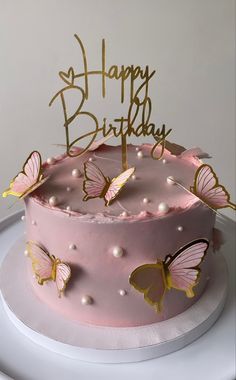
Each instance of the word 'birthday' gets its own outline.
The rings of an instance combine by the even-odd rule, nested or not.
[[[66,136],[67,153],[70,157],[83,155],[100,134],[104,137],[112,134],[115,137],[121,137],[122,155],[122,165],[124,170],[128,168],[127,155],[127,137],[133,136],[138,137],[154,136],[155,142],[152,149],[151,154],[154,159],[160,159],[164,152],[166,138],[170,133],[172,129],[166,129],[165,124],[160,127],[156,127],[151,121],[152,103],[149,94],[150,79],[154,77],[155,71],[150,71],[148,66],[143,67],[131,65],[129,66],[120,65],[122,66],[113,65],[107,68],[106,61],[106,47],[104,38],[102,41],[102,53],[101,66],[100,70],[89,70],[85,47],[79,37],[75,35],[76,40],[80,48],[83,64],[83,68],[81,72],[75,73],[74,67],[70,67],[67,72],[60,71],[59,75],[66,85],[54,95],[49,104],[51,106],[56,99],[60,99],[63,111]],[[113,119],[113,123],[108,123],[106,115],[103,120],[100,126],[97,117],[91,112],[86,109],[86,102],[89,98],[90,89],[89,86],[89,78],[94,75],[101,77],[101,94],[104,99],[106,96],[106,84],[107,80],[115,80],[120,82],[120,100],[123,104],[127,96],[125,91],[128,86],[129,94],[129,105],[126,115],[122,115]],[[70,128],[73,122],[73,129],[75,121],[79,133],[85,119],[86,119],[86,126],[89,122],[89,131],[83,134],[78,133],[78,137],[71,141],[70,134]],[[79,99],[77,108],[72,112],[68,112],[68,108],[66,93],[77,94]],[[75,144],[82,140],[86,140],[86,146],[79,153],[72,149]],[[161,147],[157,154],[157,146]],[[80,83],[83,82],[83,87]]]

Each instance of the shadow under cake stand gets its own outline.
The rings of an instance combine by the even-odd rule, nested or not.
[[[162,356],[180,349],[194,341],[209,329],[220,315],[225,302],[227,291],[227,280],[228,276],[226,263],[222,254],[217,254],[213,262],[212,275],[203,294],[198,301],[184,312],[168,320],[143,326],[133,327],[106,327],[86,325],[71,321],[58,314],[40,301],[35,295],[31,286],[27,281],[27,268],[20,252],[24,251],[25,244],[22,236],[12,247],[6,256],[0,269],[0,288],[4,308],[9,318],[15,326],[19,330],[31,340],[47,349],[68,357],[75,359],[92,362],[110,363],[137,362]]]

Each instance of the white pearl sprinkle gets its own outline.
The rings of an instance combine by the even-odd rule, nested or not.
[[[36,275],[34,274],[31,276],[35,279],[36,279]]]
[[[158,210],[162,213],[167,213],[169,211],[169,207],[167,203],[163,202],[161,202],[158,206]]]
[[[67,211],[71,211],[71,207],[69,206],[67,206],[66,209]]]
[[[91,305],[93,303],[93,299],[92,297],[88,295],[84,295],[81,299],[81,304],[84,305]]]
[[[138,151],[137,156],[139,158],[143,158],[143,152],[142,151]]]
[[[71,187],[68,186],[66,189],[67,192],[70,192],[71,191]]]
[[[127,291],[123,289],[120,289],[118,292],[120,296],[124,296],[127,295]]]
[[[166,180],[168,184],[173,185],[176,183],[173,181],[175,181],[173,176],[168,176]]]
[[[145,204],[148,204],[149,203],[149,199],[145,197],[145,199],[144,197],[142,202]]]
[[[56,206],[56,205],[58,201],[57,197],[56,196],[52,196],[49,198],[49,202],[50,206]]]
[[[77,248],[75,244],[71,243],[69,246],[69,250],[76,250],[76,248]]]
[[[182,227],[181,225],[177,227],[177,230],[180,232],[182,232],[184,228],[183,229],[183,225]]]
[[[134,173],[131,177],[132,180],[136,180],[136,175]]]
[[[112,253],[115,258],[119,258],[123,256],[123,252],[124,253],[122,248],[118,246],[114,246],[116,247],[113,247]]]
[[[91,156],[89,159],[89,162],[93,162],[94,160],[93,156],[92,158]]]
[[[24,255],[27,257],[29,254],[29,253],[27,249],[24,251]]]
[[[55,163],[55,158],[54,157],[51,157],[47,158],[47,162],[50,166],[51,165]]]
[[[162,161],[163,164],[166,164],[167,162],[166,158],[165,160],[164,158]]]
[[[136,152],[140,151],[140,149],[141,148],[137,147],[135,148]]]
[[[77,178],[81,176],[81,173],[79,169],[76,168],[72,170],[72,176],[75,178]]]
[[[125,211],[123,211],[120,215],[120,216],[125,217],[129,216],[127,215],[129,214]]]
[[[25,215],[22,215],[21,218],[22,221],[26,220],[25,219]]]
[[[31,224],[35,226],[37,224],[35,220],[32,220]]]

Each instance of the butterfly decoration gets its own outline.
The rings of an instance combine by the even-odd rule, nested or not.
[[[43,177],[42,170],[42,161],[40,153],[34,150],[27,159],[23,166],[22,171],[11,181],[9,189],[3,192],[2,196],[7,197],[8,195],[12,195],[22,199],[32,192],[44,183],[48,179]]]
[[[47,281],[55,281],[58,292],[58,296],[61,297],[61,295],[65,289],[68,282],[71,276],[71,270],[68,264],[64,263],[60,259],[55,257],[56,256],[51,255],[39,245],[35,243],[31,242],[27,242],[27,250],[32,261],[32,267],[39,284],[42,285]]]
[[[172,154],[170,155],[174,155],[180,158],[186,158],[186,159],[195,157],[200,159],[207,158],[211,158],[211,156],[200,148],[199,147],[188,149],[180,145],[175,143],[171,143],[170,141],[166,141],[165,144],[165,148]]]
[[[105,177],[99,168],[93,163],[88,161],[84,165],[84,171],[85,179],[83,183],[83,190],[85,194],[83,200],[86,201],[90,199],[97,198],[103,198],[107,207],[117,196],[123,187],[134,172],[136,168],[130,168],[123,172],[118,176],[112,179],[112,181],[109,177]]]
[[[167,291],[173,288],[185,292],[186,296],[190,298],[194,296],[193,288],[197,285],[199,279],[200,271],[199,266],[206,254],[209,244],[209,242],[205,239],[198,239],[186,245],[180,249],[172,256],[168,255],[164,261],[159,260],[153,264],[145,264],[138,267],[131,273],[129,280],[130,283],[135,289],[144,294],[144,298],[150,305],[154,306],[157,312],[161,312],[163,300],[166,292]]]
[[[236,210],[236,205],[230,202],[230,196],[225,187],[219,184],[219,181],[214,171],[210,165],[204,164],[197,169],[194,180],[194,186],[190,187],[190,191],[202,201],[214,210],[222,208],[229,207]]]

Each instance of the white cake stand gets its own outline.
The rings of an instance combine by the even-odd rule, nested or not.
[[[44,304],[36,297],[27,281],[25,259],[21,256],[24,249],[24,240],[22,236],[12,247],[7,254],[0,269],[0,282],[1,294],[4,308],[9,318],[18,330],[31,340],[47,349],[70,358],[93,362],[108,363],[137,362],[161,356],[180,349],[197,339],[211,327],[219,316],[223,308],[227,292],[227,269],[225,261],[221,253],[215,256],[212,274],[205,291],[199,300],[191,307],[181,314],[166,321],[144,326],[129,328],[122,328],[100,327],[78,324],[59,315]]]

